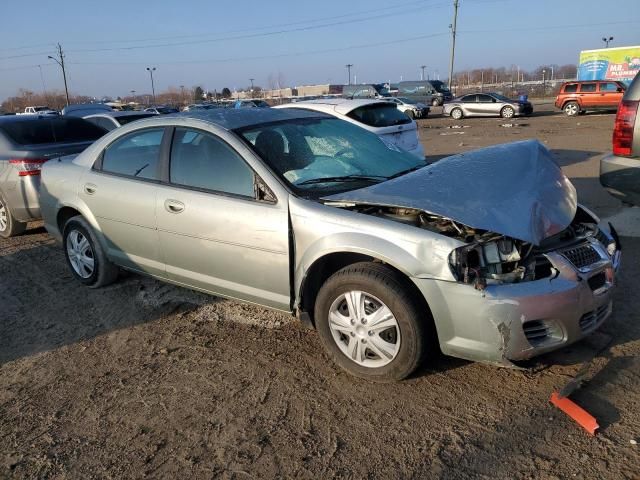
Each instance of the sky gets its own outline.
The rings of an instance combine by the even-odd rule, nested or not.
[[[324,0],[320,1],[258,0],[227,1],[205,0],[30,0],[26,2],[3,0],[0,6],[0,101],[23,88],[35,91],[63,89],[61,70],[47,55],[55,56],[55,44],[59,42],[65,51],[70,93],[100,97],[151,93],[148,67],[153,67],[156,92],[172,87],[201,85],[207,91],[246,88],[254,77],[256,85],[269,88],[269,77],[282,79],[286,86],[347,82],[346,64],[352,64],[352,80],[361,83],[420,79],[420,65],[425,65],[429,76],[447,77],[451,42],[449,26],[453,16],[453,0]],[[602,36],[614,36],[611,46],[640,45],[640,0],[459,0],[455,70],[516,65],[528,70],[542,64],[576,64],[580,50],[603,47]]]

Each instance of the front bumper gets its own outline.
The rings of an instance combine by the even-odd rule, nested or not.
[[[601,159],[600,164],[600,182],[605,189],[613,196],[625,202],[640,206],[640,158],[635,158],[621,157],[611,154]]]
[[[483,291],[475,290],[472,285],[429,279],[413,279],[429,303],[435,322],[441,349],[445,354],[466,359],[508,365],[513,361],[522,360],[555,350],[584,338],[596,329],[610,316],[612,309],[612,293],[615,286],[615,276],[620,263],[619,249],[610,257],[604,245],[595,239],[588,239],[589,243],[600,259],[586,268],[577,268],[562,253],[554,252],[545,254],[558,274],[549,278],[513,284],[489,285]]]

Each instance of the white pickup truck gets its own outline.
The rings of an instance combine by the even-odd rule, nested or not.
[[[59,112],[53,110],[46,106],[29,106],[25,108],[24,112],[18,113],[16,115],[59,115]]]

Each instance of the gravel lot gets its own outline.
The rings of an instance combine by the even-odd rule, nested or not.
[[[487,145],[537,137],[553,150],[578,189],[582,202],[603,216],[621,219],[624,245],[623,268],[611,321],[586,341],[530,362],[525,370],[509,370],[442,357],[406,382],[389,385],[372,384],[348,376],[328,361],[315,332],[303,329],[287,315],[187,291],[131,274],[104,290],[88,290],[73,280],[64,263],[62,251],[37,224],[22,237],[0,241],[0,477],[31,478],[332,478],[447,478],[550,479],[639,478],[640,470],[640,392],[640,298],[633,294],[640,272],[640,244],[637,209],[625,208],[599,187],[598,160],[609,148],[614,115],[604,114],[568,118],[553,112],[550,105],[538,105],[534,117],[510,120],[429,118],[418,122],[423,143],[432,159]],[[548,402],[551,392],[563,386],[585,361],[599,351],[592,380],[572,397],[597,417],[603,430],[592,438]]]

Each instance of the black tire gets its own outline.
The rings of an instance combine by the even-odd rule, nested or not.
[[[407,110],[403,112],[410,118],[413,119],[415,118],[414,112],[411,110]]]
[[[399,381],[410,375],[422,362],[427,355],[438,353],[437,338],[431,314],[415,296],[415,291],[406,279],[391,269],[378,263],[361,262],[346,267],[332,275],[321,287],[315,302],[315,324],[322,342],[333,361],[350,374],[370,380],[381,382]],[[332,305],[344,294],[354,289],[376,297],[390,309],[397,322],[400,333],[400,345],[396,356],[386,365],[374,368],[358,364],[344,353],[338,346],[329,326],[329,313]]]
[[[440,106],[440,104],[438,100],[434,98],[431,103],[434,107]]]
[[[451,118],[458,120],[462,119],[464,115],[462,109],[455,107],[450,113]],[[459,116],[455,116],[459,114]]]
[[[564,111],[566,115],[571,117],[580,114],[581,110],[579,104],[574,101],[570,101],[572,102],[567,102],[563,107],[563,111]]]
[[[26,230],[27,223],[19,221],[15,219],[7,202],[2,194],[0,192],[0,216],[3,216],[0,220],[0,238],[7,238],[20,235]]]
[[[67,264],[75,278],[82,283],[92,288],[96,288],[108,285],[114,282],[118,278],[119,268],[109,261],[103,248],[96,236],[92,228],[85,219],[80,216],[75,216],[68,220],[65,225],[63,231],[63,248]],[[75,232],[79,233],[82,237],[86,238],[89,244],[94,264],[93,271],[89,276],[83,277],[76,271],[69,257],[68,245],[70,241],[69,236]]]
[[[509,119],[514,117],[515,115],[515,109],[510,106],[506,106],[501,109],[500,114],[502,118],[506,118]]]

